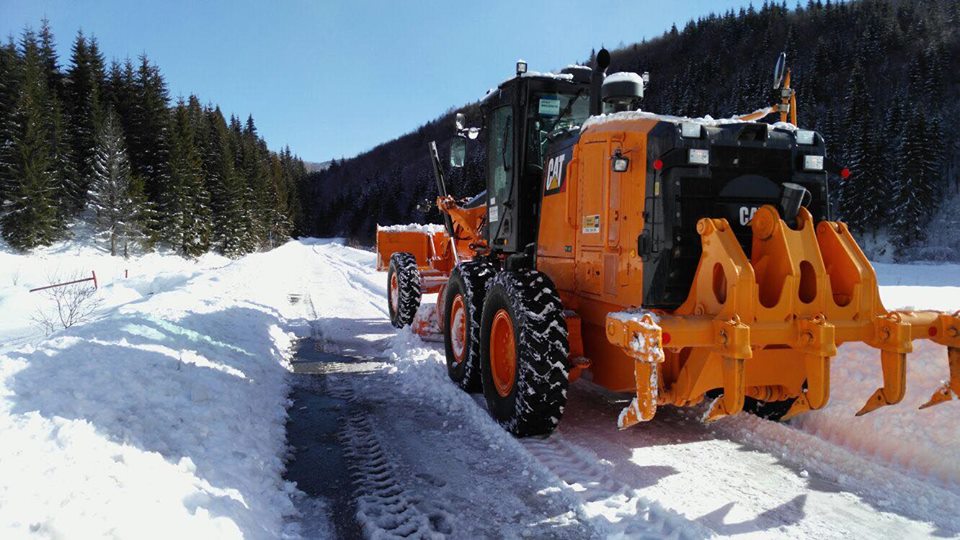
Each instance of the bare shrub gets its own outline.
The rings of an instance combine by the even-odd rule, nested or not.
[[[32,319],[47,335],[61,329],[65,329],[89,320],[92,315],[102,304],[102,299],[96,296],[97,291],[91,282],[85,282],[48,289],[41,292],[50,302],[48,306],[38,308]],[[48,278],[51,284],[73,281],[85,278],[84,274],[75,274],[71,277],[56,276]]]

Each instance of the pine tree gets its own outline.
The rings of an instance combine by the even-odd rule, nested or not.
[[[895,200],[893,242],[899,255],[904,256],[910,248],[920,243],[926,238],[925,225],[937,207],[940,195],[939,184],[939,155],[936,142],[931,139],[939,134],[939,125],[928,122],[922,110],[915,109],[908,120],[897,158],[899,167],[895,185]]]
[[[55,47],[55,40],[47,18],[41,19],[41,26],[39,34],[38,51],[43,72],[43,76],[46,80],[47,86],[51,93],[51,98],[54,94],[58,100],[62,97],[62,76],[59,69],[58,58]]]
[[[148,201],[160,207],[163,203],[162,198],[171,192],[170,171],[170,115],[168,107],[169,98],[165,82],[158,68],[150,63],[146,55],[141,55],[139,67],[129,75],[132,79],[131,95],[126,96],[130,101],[124,105],[130,108],[125,112],[130,116],[124,124],[133,172],[143,180]],[[126,67],[121,79],[126,80],[128,76]],[[117,111],[123,116],[122,108]]]
[[[181,100],[175,108],[172,135],[169,188],[162,194],[161,205],[165,227],[164,240],[175,248],[184,256],[195,257],[207,251],[210,246],[210,215],[209,196],[203,182],[201,157],[196,145],[196,136],[187,106]]]
[[[108,238],[111,255],[116,255],[119,246],[123,246],[123,253],[127,254],[127,244],[133,239],[138,237],[139,226],[137,219],[140,212],[133,195],[132,179],[128,156],[125,147],[123,134],[116,116],[111,112],[106,115],[97,134],[88,206],[96,213],[96,224],[100,232]]]
[[[49,138],[49,146],[52,153],[52,164],[51,171],[55,184],[54,197],[57,213],[56,226],[59,234],[65,231],[67,222],[75,210],[72,206],[70,194],[76,191],[76,175],[73,163],[73,157],[67,134],[67,121],[64,115],[63,103],[64,95],[63,76],[60,71],[58,58],[55,47],[55,39],[48,21],[45,17],[41,22],[41,27],[38,37],[38,53],[43,77],[46,81],[46,120],[48,124],[47,134]]]
[[[96,47],[95,41],[88,42],[83,33],[79,32],[73,45],[71,59],[65,83],[69,144],[74,159],[73,170],[76,175],[75,190],[70,194],[71,202],[75,208],[81,208],[84,203],[84,198],[94,174],[93,166],[97,143],[97,135],[103,115],[101,100],[102,86],[104,77],[103,62]]]
[[[256,128],[252,116],[248,116],[242,132],[241,145],[241,166],[246,182],[245,202],[244,206],[247,214],[247,225],[249,233],[247,251],[253,251],[267,244],[269,237],[272,219],[271,207],[268,194],[269,172],[265,146],[257,135]]]
[[[13,159],[13,138],[14,128],[13,115],[16,108],[19,94],[21,64],[16,47],[11,38],[9,42],[0,46],[0,206],[3,203],[5,187],[12,181],[11,170]]]
[[[203,172],[209,187],[211,199],[211,210],[215,218],[213,222],[213,245],[218,252],[230,257],[237,257],[244,253],[245,210],[243,206],[245,190],[243,180],[236,170],[232,135],[219,108],[206,112],[208,134],[207,138],[209,142],[203,158]]]
[[[21,39],[22,72],[17,101],[11,116],[11,149],[0,221],[3,237],[14,248],[24,250],[50,244],[62,230],[61,222],[58,217],[56,159],[55,149],[51,147],[53,125],[50,106],[51,97],[42,56],[34,33],[28,30]]]

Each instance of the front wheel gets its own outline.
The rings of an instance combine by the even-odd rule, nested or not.
[[[421,286],[419,270],[416,259],[412,254],[404,252],[398,252],[391,255],[388,271],[388,306],[391,323],[397,328],[401,328],[412,323],[421,302]]]
[[[519,437],[550,434],[557,426],[564,411],[569,380],[568,339],[562,304],[549,277],[535,270],[501,271],[494,277],[488,288],[482,316],[480,342],[483,367],[481,376],[484,395],[491,415],[507,430]]]

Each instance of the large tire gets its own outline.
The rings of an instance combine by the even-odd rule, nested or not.
[[[550,434],[558,425],[566,404],[569,381],[568,336],[561,302],[549,277],[535,270],[501,271],[490,282],[485,300],[481,325],[482,387],[489,411],[499,424],[518,437]]]
[[[466,392],[479,392],[481,388],[480,335],[481,320],[487,282],[496,274],[493,265],[484,261],[469,261],[455,267],[448,280],[443,299],[443,314],[446,319],[443,323],[445,348],[447,368],[450,379]]]
[[[391,322],[396,328],[401,328],[412,323],[420,305],[421,299],[421,284],[419,270],[416,259],[412,254],[404,252],[398,252],[391,255],[388,271],[388,305]]]

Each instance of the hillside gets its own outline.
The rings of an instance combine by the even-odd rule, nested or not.
[[[957,117],[960,82],[960,4],[949,0],[871,0],[841,4],[816,0],[790,10],[782,3],[713,15],[667,31],[662,36],[613,51],[610,71],[650,71],[652,79],[643,108],[657,113],[719,117],[752,111],[771,102],[770,80],[773,61],[781,50],[787,51],[799,100],[800,125],[823,132],[832,156],[855,170],[851,180],[833,187],[835,213],[860,232],[868,232],[877,246],[874,254],[931,259],[955,258],[960,249],[960,237],[945,232],[956,220],[949,209],[960,201],[960,127],[945,120]],[[426,143],[436,138],[443,154],[450,143],[453,113],[463,111],[480,123],[476,103],[452,109],[414,131],[350,159],[335,161],[329,169],[312,173],[308,225],[313,235],[344,235],[365,243],[372,240],[375,225],[438,219],[423,203],[435,196]],[[482,189],[483,157],[477,144],[471,144],[467,169],[450,173],[453,192],[463,196]]]

